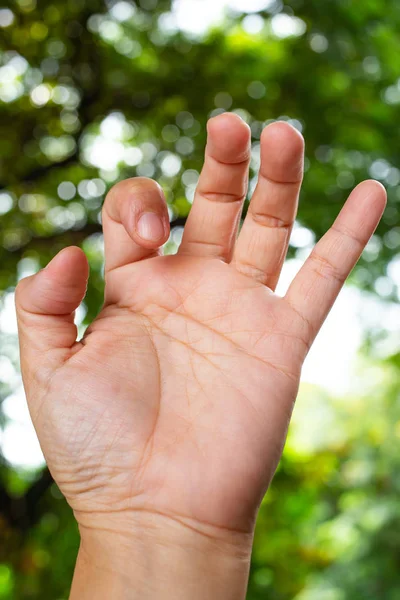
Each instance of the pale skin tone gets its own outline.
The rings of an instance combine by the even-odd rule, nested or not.
[[[379,222],[387,200],[384,188],[375,181],[365,181],[353,191],[330,231],[323,237],[283,298],[274,293],[288,246],[302,180],[304,143],[300,134],[287,123],[271,123],[262,133],[260,177],[241,231],[237,234],[248,177],[251,131],[237,115],[224,114],[209,120],[205,162],[179,251],[176,255],[163,257],[160,248],[169,236],[168,214],[162,190],[154,181],[137,177],[120,183],[110,191],[103,209],[105,252],[105,304],[81,341],[77,341],[74,313],[85,294],[89,266],[80,248],[66,248],[43,270],[19,283],[16,294],[23,377],[31,415],[52,475],[74,511],[81,533],[81,544],[70,599],[240,599],[245,598],[254,526],[259,504],[269,485],[280,458],[305,356],[347,277]]]

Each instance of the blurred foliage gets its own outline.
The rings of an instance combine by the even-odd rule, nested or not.
[[[390,277],[400,244],[399,211],[400,194],[399,143],[400,91],[400,7],[397,0],[310,0],[264,1],[265,9],[250,15],[230,8],[223,24],[201,35],[179,29],[171,0],[147,0],[107,3],[102,0],[13,0],[0,7],[0,302],[6,303],[19,277],[35,271],[67,244],[81,244],[91,260],[91,277],[82,316],[89,322],[100,308],[103,290],[100,209],[107,190],[119,179],[138,175],[156,178],[165,189],[173,228],[167,251],[174,252],[189,210],[202,161],[208,117],[224,110],[237,111],[252,127],[253,152],[249,197],[259,168],[258,147],[262,127],[272,119],[286,119],[303,131],[306,138],[306,172],[298,223],[292,238],[291,255],[303,257],[312,242],[330,226],[350,189],[364,178],[375,177],[388,188],[389,206],[353,277],[354,283],[390,299],[397,298],[397,285]],[[377,367],[376,381],[366,394],[335,402],[316,389],[302,389],[305,413],[311,421],[324,410],[331,412],[322,439],[308,447],[294,426],[281,466],[260,513],[248,599],[295,600],[394,599],[400,597],[398,566],[400,556],[397,441],[400,436],[397,357]],[[0,529],[3,541],[0,557],[0,598],[66,598],[79,538],[69,510],[46,474],[17,471],[3,459],[0,464]],[[15,336],[0,322],[0,401],[13,392],[18,359]],[[6,419],[0,414],[0,428]]]
[[[295,415],[284,456],[272,487],[265,499],[259,518],[253,562],[249,599],[342,600],[366,600],[379,598],[394,600],[400,597],[399,559],[400,553],[400,505],[398,500],[400,485],[400,461],[398,449],[400,434],[400,359],[395,358],[376,364],[364,364],[357,385],[361,392],[334,400],[320,390],[304,385],[298,400],[301,407]]]

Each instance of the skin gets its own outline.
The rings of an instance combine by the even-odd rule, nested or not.
[[[260,177],[243,226],[237,238],[243,201],[246,196],[250,153],[250,129],[236,114],[224,114],[210,120],[204,166],[179,251],[175,256],[162,256],[159,249],[169,236],[168,215],[162,189],[153,181],[141,177],[118,183],[107,196],[103,211],[105,254],[105,304],[82,340],[78,341],[73,312],[84,297],[88,273],[87,259],[79,248],[67,248],[57,255],[45,269],[19,283],[16,294],[23,378],[32,418],[51,473],[73,510],[82,535],[71,598],[220,598],[245,598],[254,526],[258,508],[273,476],[282,451],[298,387],[302,364],[316,335],[348,275],[379,222],[387,200],[384,188],[374,180],[357,185],[330,231],[320,241],[283,298],[274,293],[287,250],[303,174],[304,139],[292,126],[282,122],[269,125],[262,134]]]

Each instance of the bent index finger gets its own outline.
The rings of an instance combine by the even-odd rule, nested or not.
[[[102,214],[105,250],[105,269],[106,273],[117,268],[158,254],[158,249],[167,241],[169,234],[169,219],[164,194],[161,187],[153,180],[142,177],[138,177],[121,181],[111,189],[105,201]]]
[[[386,203],[386,189],[378,182],[371,179],[358,185],[353,191],[330,230],[320,240],[292,283],[286,295],[286,300],[299,315],[309,323],[311,341],[314,339],[336,299],[345,281],[358,260],[362,252],[376,228],[383,213]]]

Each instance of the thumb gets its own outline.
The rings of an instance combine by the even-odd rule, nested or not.
[[[15,296],[19,335],[22,374],[25,380],[42,368],[51,370],[57,367],[70,355],[77,338],[77,329],[74,323],[74,311],[79,305],[85,295],[89,270],[87,259],[82,250],[76,247],[69,247],[57,254],[47,266],[36,274],[20,281],[17,287]]]

